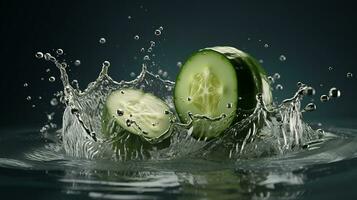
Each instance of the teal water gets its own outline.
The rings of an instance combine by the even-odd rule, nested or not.
[[[357,137],[356,120],[330,120],[327,127],[323,127],[326,132],[334,133],[338,136],[324,143],[315,145],[317,148],[263,158],[234,160],[214,158],[208,159],[192,158],[188,157],[171,160],[155,160],[116,162],[108,160],[97,160],[79,159],[67,156],[59,143],[43,138],[36,129],[0,130],[0,189],[3,199],[334,199],[338,198],[353,199],[357,196],[357,192],[354,188],[357,180]],[[331,126],[335,123],[339,126]]]

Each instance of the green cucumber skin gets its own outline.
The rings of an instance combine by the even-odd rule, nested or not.
[[[213,47],[202,49],[195,53],[190,56],[182,66],[184,67],[186,63],[190,61],[196,54],[204,52],[213,51],[222,55],[229,61],[234,68],[237,78],[238,97],[243,98],[237,102],[237,109],[241,109],[250,112],[246,113],[248,114],[252,113],[257,104],[256,94],[261,93],[265,104],[268,105],[272,104],[272,95],[270,86],[269,86],[265,71],[255,59],[248,54],[244,52],[232,47],[227,47],[220,46],[216,47]],[[187,123],[186,114],[176,108],[178,115],[179,119],[183,122]],[[245,117],[242,115],[238,115],[227,128],[231,125],[243,119]],[[176,85],[180,82],[186,80],[181,79],[179,74],[176,79]],[[201,138],[201,135],[197,135],[193,134],[194,138]],[[175,91],[174,102],[177,97]],[[269,87],[263,87],[265,83]],[[253,83],[251,84],[243,84],[245,83]]]
[[[263,96],[263,99],[265,99],[265,104],[268,105],[272,103],[272,96],[271,89],[263,87],[264,82],[268,84],[267,76],[265,70],[261,66],[258,61],[248,54],[235,48],[231,47],[212,47],[200,50],[199,52],[203,51],[207,51],[211,50],[219,53],[224,55],[231,63],[234,67],[236,72],[237,80],[239,81],[238,88],[238,94],[242,99],[238,101],[238,108],[245,110],[251,110],[256,107],[257,103],[256,95],[260,92]],[[253,84],[243,84],[245,83],[255,83]]]

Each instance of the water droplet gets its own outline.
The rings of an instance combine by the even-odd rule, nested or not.
[[[38,99],[41,100],[42,98],[42,96],[38,96]]]
[[[143,58],[143,60],[150,60],[150,57],[147,55],[146,54]]]
[[[283,62],[284,61],[286,61],[286,56],[284,55],[280,55],[279,60]]]
[[[305,85],[301,82],[297,82],[297,87],[299,88],[304,86]]]
[[[131,77],[135,77],[136,74],[133,72],[131,72],[130,75]]]
[[[163,29],[163,26],[160,26],[159,29],[161,31],[163,31],[164,27]]]
[[[24,83],[23,87],[24,85],[24,87],[28,87],[28,83]]]
[[[310,103],[306,105],[304,109],[306,111],[310,112],[311,111],[315,111],[317,107],[316,106],[314,103]]]
[[[271,76],[269,76],[267,77],[270,84],[274,84],[275,81],[273,77]]]
[[[140,39],[139,35],[135,35],[134,38],[134,40],[139,40]]]
[[[153,41],[150,41],[150,46],[153,47],[157,44]]]
[[[30,101],[32,99],[31,96],[27,96],[26,99],[26,100]]]
[[[44,59],[47,61],[49,61],[51,57],[52,57],[50,53],[45,53],[44,55]]]
[[[102,38],[99,39],[99,43],[101,44],[105,44],[106,43],[106,39],[102,37]]]
[[[79,87],[79,83],[78,80],[73,80],[71,83],[72,86],[76,89],[80,88]]]
[[[50,105],[54,106],[58,105],[58,100],[56,98],[52,98],[50,102]]]
[[[273,75],[274,79],[280,79],[280,77],[281,77],[279,73],[276,73]]]
[[[259,63],[264,63],[264,61],[265,60],[261,59],[260,58]]]
[[[110,62],[108,61],[104,61],[103,64],[103,66],[108,67],[110,66]]]
[[[320,100],[322,102],[327,102],[329,100],[329,96],[325,95],[321,95]]]
[[[167,110],[166,110],[163,112],[167,115],[171,113]]]
[[[141,52],[145,52],[145,48],[141,48],[140,51]]]
[[[231,103],[229,103],[225,106],[228,108],[232,108],[233,104]]]
[[[120,109],[117,110],[117,115],[119,116],[123,116],[124,115],[124,111]]]
[[[165,79],[168,75],[168,72],[164,71],[162,74],[162,75]]]
[[[331,71],[334,69],[331,65],[329,68],[328,66],[328,70]]]
[[[159,36],[160,34],[161,36],[161,30],[157,29],[155,31],[155,35]]]
[[[149,53],[151,53],[152,52],[152,48],[150,46],[147,51]]]
[[[248,37],[247,40],[250,41],[252,39]]]
[[[163,72],[163,70],[161,69],[160,70],[159,68],[158,73],[160,76]]]
[[[31,107],[34,108],[37,106],[34,104],[33,103]]]
[[[353,76],[354,75],[350,72],[349,72],[346,74],[347,78],[352,78]]]
[[[49,81],[52,82],[54,82],[56,80],[55,77],[51,76],[50,78],[49,76]]]
[[[283,86],[281,84],[277,84],[275,88],[277,90],[283,90]]]
[[[306,95],[308,96],[315,95],[315,93],[316,93],[314,88],[310,87],[306,87],[303,92],[305,96]]]
[[[339,98],[341,94],[340,90],[338,90],[338,89],[334,87],[330,89],[329,92],[329,96],[333,98]]]
[[[324,130],[322,129],[318,129],[315,131],[319,134],[324,134]]]
[[[132,18],[129,14],[128,19],[130,20]]]
[[[180,67],[182,67],[182,62],[178,61],[180,62],[177,62],[177,66]]]
[[[64,51],[61,49],[57,49],[56,52],[57,55],[63,55]]]
[[[190,101],[192,100],[191,97],[187,97],[187,100]]]
[[[74,65],[77,66],[81,65],[81,61],[79,60],[75,60]]]
[[[269,44],[264,44],[264,47],[267,48],[269,47]]]
[[[50,68],[47,68],[45,71],[48,73],[49,71],[50,73]]]
[[[38,59],[42,59],[44,55],[43,54],[42,52],[37,52],[35,55],[36,58]]]
[[[67,67],[67,63],[66,62],[62,62],[61,64],[62,68],[66,68]]]

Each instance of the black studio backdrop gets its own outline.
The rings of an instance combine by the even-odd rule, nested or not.
[[[1,107],[0,128],[38,127],[46,120],[45,113],[55,109],[48,104],[54,92],[61,89],[57,71],[52,65],[34,57],[37,51],[50,52],[54,49],[61,48],[66,52],[66,60],[70,63],[79,58],[83,62],[78,68],[72,65],[71,78],[79,80],[82,89],[96,77],[104,60],[111,61],[110,75],[118,80],[128,79],[130,72],[139,72],[141,55],[139,51],[141,47],[146,47],[151,39],[160,41],[155,51],[157,56],[156,60],[161,68],[169,72],[170,77],[173,81],[178,71],[176,63],[184,60],[193,52],[201,48],[218,45],[229,45],[242,49],[264,61],[263,65],[270,75],[278,71],[281,75],[280,83],[284,86],[284,91],[274,92],[279,100],[292,96],[296,88],[296,82],[300,81],[310,84],[316,88],[317,94],[314,98],[319,110],[308,114],[307,118],[322,120],[326,118],[351,119],[356,118],[356,75],[350,79],[345,78],[348,71],[356,74],[357,16],[353,3],[337,1],[166,1],[36,1],[0,0],[0,34],[1,38],[0,53],[1,58],[0,99]],[[332,102],[323,104],[319,102],[319,95],[327,93],[332,86],[338,87],[342,93],[342,97]],[[154,31],[159,25],[165,28],[159,39],[155,38]],[[100,45],[98,41],[101,36],[107,39],[106,45]],[[49,76],[54,76],[58,79],[53,83],[48,82]],[[284,62],[279,61],[279,56],[283,54],[288,59]],[[134,35],[140,35],[139,41],[133,39]],[[26,99],[27,95],[33,97],[29,103]],[[24,83],[28,83],[30,87],[23,87]],[[264,44],[269,44],[269,48],[264,48]],[[57,108],[58,116],[62,108]],[[332,71],[327,70],[331,65]],[[48,67],[50,72],[45,72]],[[42,100],[37,99],[41,96]],[[33,103],[36,107],[32,108]]]

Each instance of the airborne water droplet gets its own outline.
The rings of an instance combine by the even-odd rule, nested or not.
[[[30,101],[32,99],[31,96],[27,96],[26,99],[26,100]]]
[[[182,66],[182,62],[178,61],[180,62],[177,62],[177,66],[180,67]]]
[[[131,77],[135,77],[135,73],[133,72],[131,72],[130,75]]]
[[[321,95],[320,100],[322,102],[327,102],[329,100],[329,96],[325,95]]]
[[[333,67],[331,66],[327,68],[329,69],[327,70],[332,71],[333,69]]]
[[[51,99],[50,103],[53,107],[54,106],[58,105],[58,100],[56,98],[52,98],[54,99]]]
[[[64,51],[61,49],[57,49],[56,52],[57,55],[63,55]]]
[[[24,85],[24,87],[28,87],[28,83],[24,83],[23,87]]]
[[[353,76],[354,75],[350,72],[349,72],[346,74],[347,78],[352,78]]]
[[[275,73],[273,77],[275,78],[273,79],[280,79],[280,77],[281,77],[279,73]]]
[[[81,61],[79,60],[75,60],[74,65],[77,66],[81,65]]]
[[[269,44],[264,44],[264,47],[267,48],[269,47]]]
[[[166,78],[168,76],[168,72],[164,71],[162,74],[162,77]]]
[[[145,55],[143,58],[143,60],[147,60],[145,61],[150,60],[150,57],[147,55]]]
[[[56,80],[55,77],[51,76],[50,78],[49,76],[49,82],[54,82]]]
[[[99,43],[101,44],[105,44],[106,43],[106,39],[102,37],[102,38],[99,39]]]
[[[43,58],[43,56],[44,56],[42,52],[37,52],[35,55],[35,57],[39,59]]]
[[[307,87],[303,92],[304,94],[308,96],[315,95],[315,93],[316,93],[314,88],[310,87]]]
[[[161,36],[161,30],[157,29],[155,31],[155,35],[159,36],[160,34]]]
[[[283,62],[284,61],[286,61],[286,56],[284,55],[280,55],[279,60]]]
[[[104,61],[103,64],[103,66],[108,67],[110,66],[110,62],[108,61]]]
[[[333,98],[339,98],[341,94],[340,90],[338,90],[338,89],[334,87],[330,89],[329,92],[329,96]]]
[[[315,111],[316,109],[316,105],[314,103],[310,103],[306,105],[304,109],[306,111],[310,112],[311,111]]]
[[[134,40],[139,40],[140,39],[139,35],[135,35],[134,38]]]
[[[283,90],[283,86],[281,84],[277,84],[276,86],[276,90]]]

